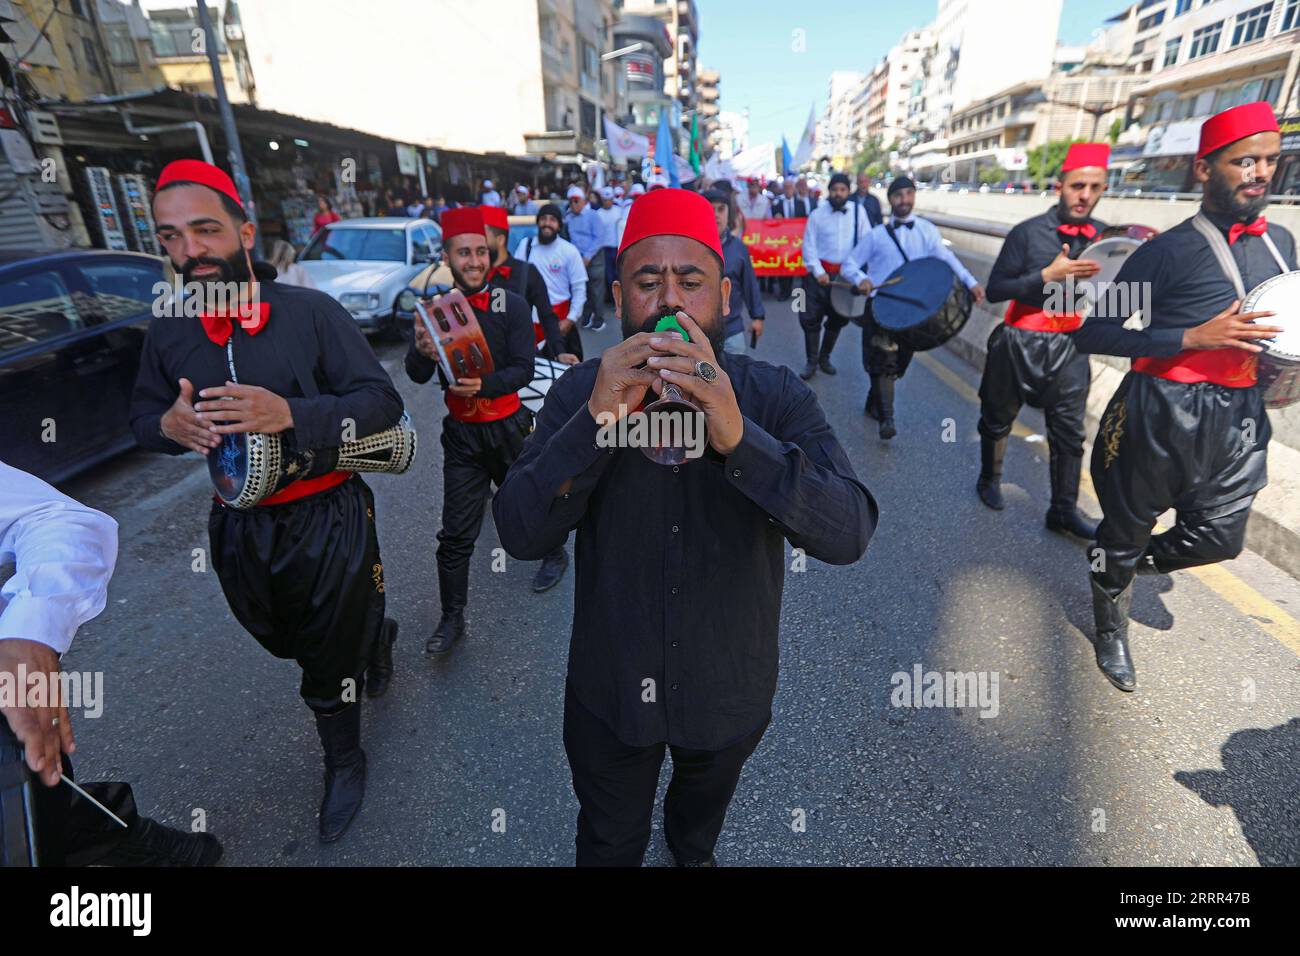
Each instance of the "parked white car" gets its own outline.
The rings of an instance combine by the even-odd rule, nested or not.
[[[360,327],[366,331],[388,330],[396,326],[395,311],[398,299],[417,274],[431,265],[440,263],[442,256],[442,235],[439,226],[429,219],[361,218],[341,221],[329,225],[315,235],[298,260],[317,287],[331,295],[350,312]]]

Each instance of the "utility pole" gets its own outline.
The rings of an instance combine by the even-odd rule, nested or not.
[[[200,22],[205,38],[205,47],[212,74],[216,99],[228,148],[227,157],[232,170],[232,176],[250,221],[257,227],[257,218],[251,190],[251,182],[248,176],[233,112],[227,96],[218,53],[219,49],[213,29],[206,0],[199,0],[197,8]],[[253,255],[260,260],[263,255],[260,227],[255,234]]]

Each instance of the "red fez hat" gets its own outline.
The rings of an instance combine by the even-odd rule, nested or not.
[[[458,207],[445,210],[441,213],[440,223],[443,233],[444,241],[461,234],[467,234],[486,235],[483,213],[481,207]]]
[[[204,186],[216,191],[230,198],[243,209],[243,203],[230,176],[219,168],[205,161],[190,159],[175,160],[165,166],[159,177],[155,188],[155,192],[173,183],[192,183]]]
[[[677,188],[652,189],[630,207],[621,244],[618,250],[619,257],[630,246],[645,238],[661,235],[673,235],[693,239],[705,245],[721,259],[723,255],[713,205],[700,194]]]
[[[509,231],[508,212],[503,207],[493,206],[479,206],[484,226],[491,226],[504,231]]]
[[[1110,151],[1110,146],[1106,143],[1075,143],[1070,145],[1062,166],[1062,174],[1077,168],[1094,167],[1107,168]]]
[[[1275,114],[1268,102],[1260,101],[1236,106],[1209,118],[1202,124],[1198,150],[1196,158],[1201,159],[1210,153],[1239,140],[1261,132],[1280,132]]]

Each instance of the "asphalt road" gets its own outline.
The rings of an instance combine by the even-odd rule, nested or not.
[[[744,772],[718,850],[722,864],[1300,865],[1300,640],[1300,585],[1250,553],[1225,566],[1229,575],[1139,578],[1132,641],[1141,686],[1132,696],[1115,691],[1094,668],[1085,550],[1043,529],[1048,481],[1041,415],[1026,411],[1007,459],[1007,511],[995,514],[978,504],[973,488],[979,460],[973,372],[942,351],[917,361],[898,389],[899,438],[882,443],[861,410],[866,388],[856,329],[849,328],[835,351],[841,374],[811,382],[856,469],[882,505],[881,525],[863,561],[840,569],[817,563],[787,575],[781,632],[781,676],[772,725]],[[565,865],[572,862],[576,808],[561,740],[563,682],[572,604],[572,575],[541,597],[528,588],[536,564],[508,560],[504,574],[490,571],[497,537],[489,516],[474,557],[468,637],[449,662],[432,664],[422,652],[437,611],[434,553],[441,497],[438,395],[405,379],[399,344],[376,342],[421,431],[420,456],[411,474],[373,477],[390,612],[401,624],[393,686],[386,698],[363,705],[370,772],[366,804],[347,837],[328,848],[315,839],[322,765],[310,714],[297,697],[297,666],[269,657],[231,618],[212,570],[194,570],[194,548],[205,548],[209,485],[201,461],[132,453],[66,486],[69,492],[114,515],[121,525],[121,554],[105,614],[83,628],[64,664],[71,670],[105,672],[105,708],[99,719],[76,717],[79,777],[132,781],[142,812],[187,828],[198,810],[226,846],[226,865]],[[922,671],[978,672],[998,679],[997,708],[895,707],[895,674]],[[770,361],[800,363],[802,341],[789,308],[769,300],[768,331],[756,354]],[[649,864],[668,864],[657,808]],[[612,325],[600,334],[584,333],[589,356],[617,339]]]

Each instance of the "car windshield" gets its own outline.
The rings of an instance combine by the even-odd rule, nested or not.
[[[405,262],[407,257],[405,229],[365,228],[344,228],[323,229],[313,240],[300,258],[307,261],[322,260],[348,260]]]

